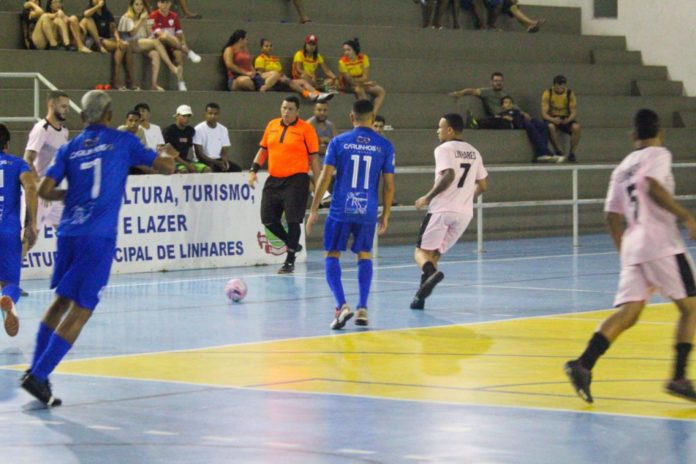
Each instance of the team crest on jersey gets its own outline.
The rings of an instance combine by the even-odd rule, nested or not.
[[[83,142],[83,147],[87,148],[92,147],[99,143],[99,139],[97,138],[93,139],[85,139]]]
[[[346,199],[345,210],[345,214],[356,215],[366,215],[367,213],[368,199],[367,192],[349,192]]]
[[[174,25],[174,21],[173,19],[169,19],[168,22],[170,26],[173,26]]]
[[[359,136],[356,139],[357,143],[365,144],[369,144],[371,141],[371,139],[369,137]]]

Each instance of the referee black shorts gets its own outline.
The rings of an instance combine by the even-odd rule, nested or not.
[[[301,173],[282,178],[270,176],[267,180],[263,189],[261,204],[261,220],[263,224],[277,223],[281,222],[282,214],[285,213],[287,223],[301,223],[304,218],[307,206],[309,193],[309,175],[305,173]]]

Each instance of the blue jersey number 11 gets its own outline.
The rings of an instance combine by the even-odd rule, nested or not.
[[[357,188],[359,174],[360,162],[360,155],[351,155],[351,159],[353,162],[353,173],[351,185],[353,189]],[[369,187],[369,175],[371,163],[371,157],[366,156],[362,159],[365,161],[364,185],[363,189],[367,190]]]

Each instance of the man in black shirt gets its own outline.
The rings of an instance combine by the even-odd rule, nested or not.
[[[174,116],[176,122],[163,130],[163,137],[166,143],[171,144],[177,151],[179,155],[176,159],[176,171],[182,173],[202,173],[211,172],[210,168],[204,164],[196,161],[191,152],[193,145],[193,140],[195,133],[195,129],[188,124],[192,115],[192,111],[190,105],[179,105]]]

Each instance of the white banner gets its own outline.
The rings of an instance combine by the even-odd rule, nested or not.
[[[194,174],[165,176],[151,175],[129,176],[119,220],[117,248],[111,273],[129,273],[171,270],[213,268],[283,263],[285,257],[285,247],[279,240],[268,233],[260,220],[260,208],[262,187],[267,177],[266,173],[259,173],[259,182],[253,190],[247,185],[245,173],[222,173],[218,174]],[[22,279],[49,278],[54,263],[56,246],[56,229],[42,226],[36,246],[29,251],[23,262]],[[298,262],[304,261],[307,255],[303,252],[297,258]],[[304,232],[300,243],[304,245]]]

